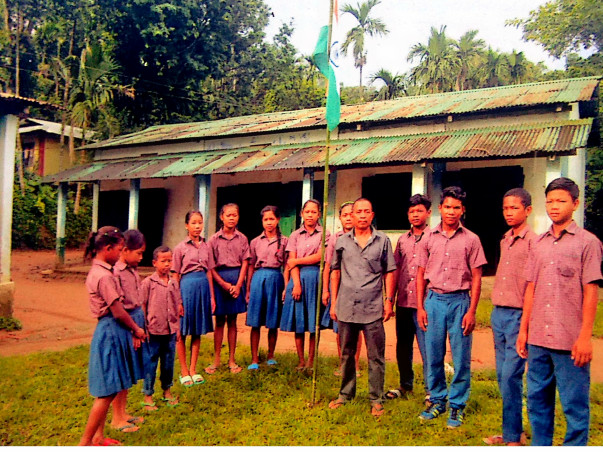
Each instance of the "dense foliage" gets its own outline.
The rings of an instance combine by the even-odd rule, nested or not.
[[[50,249],[55,247],[57,212],[57,189],[53,186],[41,183],[39,176],[29,173],[25,173],[25,191],[22,195],[17,179],[15,180],[13,194],[13,209],[12,242],[13,248]],[[78,246],[85,241],[89,232],[91,223],[91,203],[87,196],[82,197],[80,208],[77,214],[73,213],[75,194],[75,186],[73,191],[69,190],[67,208],[66,237],[66,243],[68,247]]]

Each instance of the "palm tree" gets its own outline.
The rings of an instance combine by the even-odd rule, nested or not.
[[[371,76],[370,80],[371,84],[378,80],[380,80],[385,84],[377,94],[377,99],[387,100],[395,98],[401,95],[406,95],[406,88],[407,82],[405,74],[396,74],[394,75],[389,71],[382,68]]]
[[[342,51],[344,55],[348,56],[349,46],[353,46],[352,55],[353,53],[355,67],[359,69],[359,86],[362,86],[362,69],[366,64],[367,58],[367,54],[365,50],[365,38],[367,34],[372,37],[375,36],[382,36],[389,33],[384,23],[381,19],[370,17],[371,10],[380,3],[380,0],[368,0],[363,3],[358,3],[356,7],[346,3],[341,10],[342,14],[349,13],[357,20],[358,24],[347,32],[346,38],[342,46]]]
[[[491,87],[504,85],[509,75],[509,66],[507,56],[502,53],[498,53],[489,48],[485,56],[485,61],[482,67],[483,77],[485,87]]]
[[[519,84],[524,82],[529,70],[529,61],[525,57],[524,53],[513,50],[512,53],[507,55],[507,59],[509,67],[509,73],[511,80],[513,84]]]
[[[462,35],[461,37],[454,45],[459,63],[460,69],[456,81],[456,91],[470,89],[467,85],[468,74],[471,68],[479,64],[478,62],[479,58],[483,53],[486,45],[484,40],[475,38],[478,32],[477,30],[471,30]]]
[[[456,78],[454,74],[458,74],[459,63],[453,47],[453,41],[447,37],[445,31],[447,26],[440,26],[439,32],[435,27],[431,27],[431,34],[428,40],[427,44],[419,43],[414,45],[408,55],[407,60],[411,62],[415,59],[419,60],[419,64],[411,70],[411,80],[415,83],[423,86],[429,93],[435,93],[451,91],[455,83]]]

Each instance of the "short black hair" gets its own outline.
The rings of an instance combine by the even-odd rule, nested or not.
[[[339,208],[339,216],[341,216],[342,212],[345,207],[350,206],[353,208],[353,206],[354,202],[350,201],[345,201],[347,202],[342,203]]]
[[[461,201],[462,205],[465,206],[466,192],[457,186],[451,186],[444,189],[441,196],[440,205],[442,205],[447,197],[450,197]]]
[[[373,210],[373,206],[372,202],[368,199],[363,197],[360,197],[356,199],[353,204],[353,208],[355,208],[355,205],[359,202],[364,201],[368,202],[371,206],[371,210]]]
[[[153,253],[152,260],[155,261],[157,260],[160,253],[172,252],[171,251],[171,249],[169,247],[165,246],[162,245],[154,249]]]
[[[133,250],[137,250],[145,246],[146,242],[143,234],[139,230],[135,229],[130,229],[125,232],[124,235],[125,242],[124,245],[126,249]]]
[[[567,191],[570,195],[573,201],[579,198],[579,188],[577,184],[572,180],[568,178],[564,177],[560,177],[555,179],[548,184],[545,190],[545,197],[550,191],[557,190],[563,190]]]
[[[504,194],[503,199],[507,197],[511,197],[511,196],[519,198],[524,208],[526,208],[532,205],[531,195],[528,191],[523,188],[514,188],[509,190]]]
[[[415,207],[413,206],[421,205],[425,206],[426,210],[429,211],[431,207],[431,200],[426,196],[422,194],[416,194],[412,196],[411,196],[409,200],[409,203],[408,208]]]

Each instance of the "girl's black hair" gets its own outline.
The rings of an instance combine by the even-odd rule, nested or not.
[[[314,203],[317,207],[319,212],[321,212],[321,204],[318,200],[314,199],[307,199],[302,206],[302,212],[309,203]]]
[[[218,215],[219,227],[218,229],[222,229],[224,225],[224,224],[221,218],[227,208],[232,207],[236,208],[240,216],[240,210],[239,206],[235,203],[227,203],[222,206]]]
[[[198,210],[190,210],[192,211],[188,211],[185,216],[185,224],[189,224],[190,221],[193,215],[197,214],[201,216],[201,217],[203,221],[203,214]]]
[[[95,258],[97,251],[108,245],[115,245],[123,241],[124,237],[121,231],[117,228],[113,226],[104,226],[95,232],[91,232],[89,235],[84,254],[84,259]]]
[[[279,210],[277,206],[267,205],[261,210],[260,215],[263,220],[264,214],[268,212],[272,212],[276,218],[280,220],[281,216]],[[278,259],[282,244],[282,235],[279,224],[276,228],[277,235],[277,239],[278,243],[277,250],[275,254],[276,258]]]
[[[146,242],[144,236],[140,231],[136,229],[128,230],[124,233],[125,244],[124,245],[126,249],[133,250],[137,250],[141,248],[146,245]]]

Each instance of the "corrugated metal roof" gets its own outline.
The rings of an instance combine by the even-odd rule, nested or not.
[[[577,120],[560,121],[538,124],[520,124],[445,132],[388,137],[333,141],[330,162],[335,168],[353,165],[400,164],[447,159],[481,159],[507,157],[518,157],[540,152],[548,153],[567,152],[586,146],[593,122],[593,118]],[[73,182],[143,178],[161,178],[179,176],[306,168],[319,168],[324,165],[325,143],[311,143],[298,145],[271,145],[250,147],[221,151],[204,151],[182,154],[119,160],[104,160],[73,168],[45,178],[46,182],[68,181]]]
[[[341,123],[348,123],[382,121],[484,111],[504,108],[575,102],[591,100],[601,77],[579,78],[472,90],[420,96],[405,97],[387,101],[380,101],[351,106],[341,106]],[[212,137],[255,134],[316,127],[325,125],[323,108],[254,115],[202,122],[154,126],[141,131],[86,146],[92,149],[123,147],[162,142],[192,140]]]

